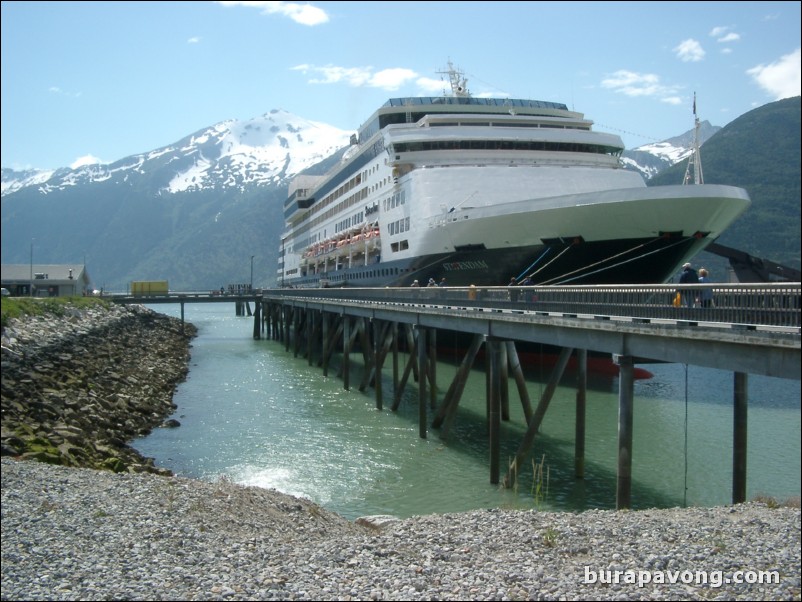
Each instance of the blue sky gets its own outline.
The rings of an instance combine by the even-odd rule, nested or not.
[[[167,145],[199,130],[228,119],[248,120],[277,108],[346,130],[354,130],[389,97],[439,94],[443,89],[440,73],[450,60],[466,73],[472,94],[562,102],[596,122],[596,129],[621,135],[628,149],[677,135],[692,128],[694,91],[699,117],[721,127],[755,107],[800,93],[800,2],[310,2],[2,2],[2,166],[16,168],[58,168],[86,162],[109,162]]]

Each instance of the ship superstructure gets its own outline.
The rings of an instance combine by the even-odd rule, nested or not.
[[[398,286],[444,280],[449,285],[502,285],[527,278],[536,284],[649,283],[668,281],[681,265],[715,239],[750,205],[744,189],[717,185],[647,187],[639,174],[624,169],[619,159],[625,147],[619,136],[593,131],[593,122],[561,103],[520,99],[471,97],[463,74],[448,64],[449,96],[392,98],[379,108],[353,137],[339,164],[325,176],[301,176],[294,181],[283,210],[287,228],[282,236],[278,278],[279,286]]]

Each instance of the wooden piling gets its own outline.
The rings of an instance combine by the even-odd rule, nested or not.
[[[307,317],[306,322],[307,326],[306,331],[306,353],[308,365],[312,366],[313,347],[316,325],[316,320],[317,312],[307,308]]]
[[[429,379],[430,407],[434,410],[437,404],[437,395],[438,391],[437,386],[437,330],[433,328],[427,329],[428,349],[428,368],[426,372]]]
[[[507,351],[507,357],[510,371],[512,372],[517,388],[527,426],[531,422],[532,414],[531,402],[519,358],[514,341],[506,341],[505,344]]]
[[[383,330],[388,326],[384,323],[374,319],[373,324],[373,348],[374,352],[373,363],[373,378],[376,409],[380,411],[383,409],[383,397],[381,371],[381,367],[383,360],[383,351],[384,349]]]
[[[732,503],[736,504],[746,502],[747,439],[748,388],[748,374],[740,372],[734,372],[734,401],[733,424],[733,476]]]
[[[584,478],[584,464],[586,429],[586,402],[587,380],[587,349],[577,349],[577,363],[578,367],[577,376],[576,408],[575,413],[575,477],[579,479]]]
[[[397,390],[399,385],[399,365],[398,354],[399,350],[398,343],[398,322],[392,322],[392,343],[393,365],[393,384],[394,390]]]
[[[424,439],[427,438],[427,395],[426,388],[427,379],[425,375],[425,367],[427,364],[427,329],[418,327],[417,348],[418,360],[418,364],[420,368],[420,376],[418,381],[419,387],[419,436]]]
[[[501,419],[506,422],[510,420],[509,397],[509,366],[506,341],[498,341],[499,365],[499,375]]]
[[[256,341],[261,339],[261,323],[261,303],[255,303],[254,312],[253,337]]]
[[[490,358],[489,369],[489,388],[490,397],[488,401],[489,413],[489,429],[490,469],[490,484],[499,484],[500,444],[500,428],[502,415],[501,382],[501,346],[499,340],[489,339],[488,348]]]
[[[322,368],[324,377],[328,376],[328,358],[327,351],[329,344],[330,333],[329,332],[330,321],[328,312],[322,311],[322,337],[321,356],[319,361]]]
[[[350,390],[350,362],[351,318],[345,314],[342,318],[343,326],[343,346],[342,369],[343,385],[345,390]]]
[[[633,428],[634,373],[633,358],[629,356],[618,356],[619,369],[619,402],[618,425],[618,458],[616,504],[618,510],[631,508],[632,456]]]

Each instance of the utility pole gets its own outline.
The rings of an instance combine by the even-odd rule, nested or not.
[[[250,261],[251,259],[250,276],[250,290],[249,292],[253,290],[253,261],[255,256],[251,254]]]

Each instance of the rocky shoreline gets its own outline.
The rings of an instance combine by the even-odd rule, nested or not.
[[[2,379],[3,451],[2,466],[0,599],[93,600],[549,600],[568,599],[623,600],[800,600],[800,509],[755,502],[729,507],[564,513],[496,509],[408,518],[372,517],[351,522],[312,503],[276,491],[240,486],[225,480],[212,483],[164,475],[125,443],[159,425],[173,411],[172,392],[186,375],[192,329],[183,335],[178,321],[139,307],[76,311],[66,317],[12,321],[3,333]]]
[[[10,319],[2,334],[2,454],[69,466],[125,471],[170,473],[154,466],[152,459],[143,457],[127,443],[163,424],[175,408],[172,398],[176,386],[185,379],[188,372],[191,339],[196,333],[195,327],[187,323],[182,331],[181,321],[140,306],[97,305],[84,308],[69,307],[65,316],[47,315]]]

